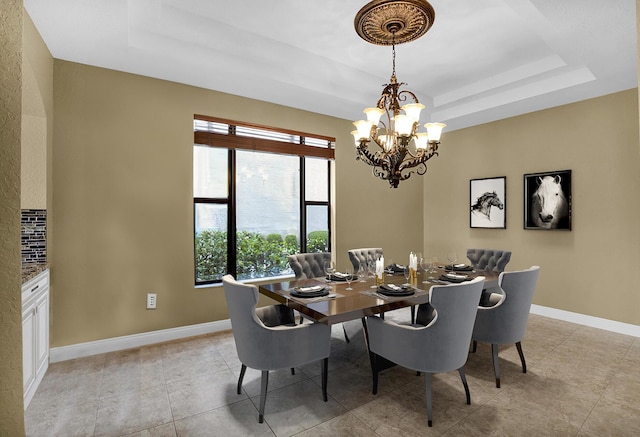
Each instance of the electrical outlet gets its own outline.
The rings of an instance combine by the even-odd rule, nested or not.
[[[157,293],[147,293],[147,300],[146,309],[156,309],[157,297]]]

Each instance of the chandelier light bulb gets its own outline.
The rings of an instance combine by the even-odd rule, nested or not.
[[[372,125],[370,121],[364,120],[354,121],[353,123],[357,130],[357,139],[362,140],[366,140],[369,138],[371,130]]]
[[[401,107],[402,110],[404,110],[405,114],[409,117],[415,122],[418,122],[420,117],[420,113],[425,107],[423,104],[419,103],[409,103],[411,104],[406,104]]]
[[[378,137],[378,141],[382,144],[384,149],[386,152],[390,151],[393,147],[393,136],[389,135],[379,135]]]
[[[359,142],[358,131],[356,130],[352,131],[351,132],[352,136],[353,134],[355,146],[358,146],[360,141]]]
[[[439,142],[443,128],[447,125],[443,123],[428,123],[423,126],[427,129],[428,136],[430,142]]]
[[[414,119],[407,115],[403,114],[398,114],[400,115],[395,116],[395,131],[399,137],[410,137],[413,129]]]
[[[427,149],[428,141],[429,140],[428,135],[426,132],[419,132],[421,133],[416,133],[414,139],[415,146],[418,151],[422,151]]]
[[[384,110],[380,108],[376,107],[372,107],[370,108],[366,108],[363,112],[367,115],[367,119],[373,126],[377,126],[379,122],[381,117],[384,113]]]

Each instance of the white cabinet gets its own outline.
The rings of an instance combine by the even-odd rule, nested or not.
[[[23,338],[23,371],[24,405],[26,409],[45,373],[48,367],[49,359],[49,270],[47,269],[24,284],[22,288],[22,316]]]

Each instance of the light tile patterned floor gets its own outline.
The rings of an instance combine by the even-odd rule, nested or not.
[[[502,388],[495,388],[489,345],[479,345],[477,353],[469,355],[466,371],[473,404],[466,406],[463,388],[457,372],[435,375],[433,382],[434,427],[427,428],[423,378],[412,371],[398,367],[381,372],[378,395],[371,394],[371,373],[360,321],[345,324],[352,343],[345,343],[341,325],[334,326],[329,367],[329,402],[322,402],[319,362],[296,369],[295,376],[288,369],[271,373],[264,424],[257,423],[260,372],[248,369],[243,392],[240,396],[235,390],[240,364],[237,358],[232,333],[228,332],[52,364],[26,412],[27,436],[279,436],[480,436],[639,436],[640,429],[640,339],[532,315],[523,345],[529,373],[522,374],[516,347],[500,347]],[[400,319],[408,315],[408,311],[398,310],[387,317]]]

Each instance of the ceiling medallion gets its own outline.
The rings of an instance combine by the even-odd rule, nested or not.
[[[366,41],[376,45],[386,45],[399,44],[415,40],[425,34],[432,27],[435,17],[434,8],[425,0],[374,0],[364,6],[355,16],[354,23],[357,34]]]

